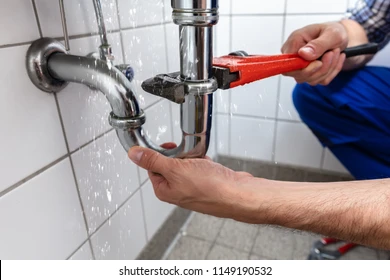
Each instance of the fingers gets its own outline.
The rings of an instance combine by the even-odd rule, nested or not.
[[[173,159],[166,157],[155,151],[150,149],[135,146],[129,149],[128,155],[131,160],[136,164],[141,167],[149,171],[156,173],[163,174],[170,170],[173,164]]]
[[[290,72],[285,74],[285,76],[290,76],[294,78],[297,83],[302,83],[306,82],[313,86],[320,84],[325,85],[329,84],[337,75],[341,71],[343,64],[345,60],[345,54],[341,54],[339,49],[335,49],[324,54],[321,61],[314,61],[310,64],[306,68],[299,71]]]

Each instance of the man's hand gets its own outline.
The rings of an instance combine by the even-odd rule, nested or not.
[[[345,54],[340,53],[348,46],[348,34],[347,30],[342,23],[336,22],[330,22],[332,23],[317,24],[309,25],[293,32],[282,47],[282,53],[297,53],[304,59],[313,62],[303,70],[295,71],[284,75],[293,77],[297,83],[302,83],[306,82],[312,85],[328,85],[337,75],[342,70],[345,59]],[[321,57],[322,55],[322,60],[316,60]]]
[[[248,202],[253,199],[253,183],[250,183],[253,178],[249,173],[241,172],[236,172],[216,163],[206,159],[183,159],[169,158],[149,149],[138,147],[132,147],[129,151],[129,158],[137,165],[149,171],[149,176],[154,188],[155,194],[160,200],[191,210],[220,217],[242,219],[245,215],[246,210],[249,212],[253,210]],[[175,148],[174,144],[163,144],[163,148]]]

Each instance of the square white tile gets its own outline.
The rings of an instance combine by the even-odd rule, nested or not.
[[[231,13],[231,7],[232,3],[231,2],[233,1],[229,0],[222,0],[220,1],[219,2],[219,11],[220,15],[230,15]]]
[[[73,163],[79,187],[80,193],[89,228],[89,232],[92,233],[140,186],[136,167],[128,158],[127,154],[117,138],[115,131],[113,131],[99,139],[72,155]]]
[[[275,121],[264,120],[258,119],[233,116],[231,122],[231,155],[235,157],[259,160],[270,161],[272,160]]]
[[[93,260],[93,258],[90,246],[88,240],[82,247],[73,254],[69,260]]]
[[[229,155],[230,153],[229,147],[230,143],[230,117],[231,116],[218,114],[213,116],[217,118],[216,121],[216,139],[217,143],[216,145],[217,149],[217,153],[220,155]]]
[[[164,21],[166,22],[170,22],[174,21],[172,19],[172,12],[173,10],[171,6],[171,0],[164,0],[164,4],[163,2],[164,8]]]
[[[149,180],[142,188],[141,190],[145,215],[146,226],[148,239],[151,240],[155,234],[171,213],[174,210],[175,206],[171,204],[164,202],[160,201],[155,195],[152,184]]]
[[[108,122],[108,118],[111,108],[109,103],[103,93],[99,91],[93,90],[83,84],[70,83],[65,89],[58,93],[58,99],[65,130],[70,150],[73,151],[110,129],[112,129]],[[71,54],[85,56],[92,52],[96,52],[100,43],[99,36],[70,40]],[[120,38],[119,33],[109,34],[108,37],[113,46],[113,52],[116,58],[115,63],[120,64],[123,62],[122,51],[120,44]]]
[[[138,255],[146,244],[146,236],[143,215],[140,192],[136,192],[132,198],[112,217],[92,236],[91,240],[96,259],[101,260],[134,260]]]
[[[324,170],[337,172],[349,174],[349,172],[343,165],[333,154],[327,147],[325,150],[325,154],[324,158],[323,167]]]
[[[162,0],[144,1],[146,0],[117,0],[120,18],[121,28],[135,28],[141,26],[149,25],[154,24],[161,24],[164,20],[163,15],[164,1]]]
[[[142,82],[147,79],[151,78],[158,74],[167,73],[168,68],[167,67],[166,50],[164,34],[164,27],[162,26],[156,26],[141,28],[133,30],[122,31],[124,53],[125,51],[125,61],[131,65],[135,72],[134,84],[136,92],[138,93],[138,99],[141,107],[144,108],[151,105],[159,99],[159,97],[150,94],[144,91],[141,87]]]
[[[35,259],[40,260],[59,259],[66,259],[87,237],[86,229],[70,163],[68,159],[66,159],[25,183],[21,186],[0,198],[0,219],[1,223],[0,238],[0,259]]]
[[[232,15],[239,14],[283,14],[285,9],[285,0],[262,1],[254,0],[242,0],[238,1],[234,0],[232,2]],[[287,1],[293,1],[289,0]]]
[[[166,38],[167,44],[168,66],[168,72],[170,73],[175,72],[179,72],[180,70],[180,53],[179,30],[179,26],[172,23],[165,25]]]
[[[1,172],[0,191],[1,191],[23,179],[66,154],[67,151],[54,95],[41,91],[34,86],[28,76],[25,70],[25,58],[28,46],[17,47],[0,49],[0,60],[5,65],[9,65],[13,67],[2,67],[0,70],[0,94],[1,98],[0,107],[0,125],[3,134],[0,140],[0,168]]]
[[[215,55],[213,56],[218,57],[228,55],[231,51],[231,46],[230,41],[231,43],[231,17],[229,16],[221,16],[219,21],[218,23],[214,28],[216,37],[215,42],[216,48]]]
[[[300,118],[298,113],[295,108],[294,103],[293,105],[292,94],[293,90],[296,85],[296,83],[294,79],[290,77],[282,76],[281,79],[280,91],[278,109],[278,119],[300,121]]]
[[[214,93],[214,105],[215,111],[213,112],[220,113],[229,114],[231,110],[231,90],[219,90]]]
[[[256,117],[263,117],[276,118],[276,111],[277,101],[279,86],[279,79],[278,75],[273,77],[267,78],[262,80],[234,88],[231,91],[231,111],[232,115],[237,114]]]
[[[94,33],[98,32],[98,27],[94,8],[93,1],[75,0],[64,1],[68,32],[70,36],[75,35]],[[42,31],[44,37],[62,37],[63,35],[61,20],[60,10],[58,1],[48,0],[35,0]],[[107,31],[119,30],[118,13],[117,14],[116,0],[101,0],[103,15]]]
[[[233,16],[232,21],[232,47],[233,51],[242,50],[246,51],[251,55],[270,55],[279,54],[281,49],[283,29],[283,16]],[[255,30],[256,34],[255,36],[250,34]],[[265,27],[267,28],[260,28]]]
[[[314,168],[321,168],[321,159],[323,151],[323,147],[307,126],[302,123],[294,123],[278,121],[275,151],[275,161],[279,163],[291,164],[296,165]]]
[[[341,15],[340,14],[332,15],[314,15],[306,14],[304,15],[287,15],[285,19],[285,27],[283,43],[288,39],[292,32],[296,30],[311,24],[328,22],[331,21],[336,21],[341,19]],[[315,3],[317,2],[312,2]]]
[[[31,41],[39,38],[39,33],[38,26],[32,5],[32,1],[20,0],[2,0],[1,3],[2,8],[0,10],[0,45],[14,44],[18,43]]]
[[[287,0],[287,5],[286,10],[287,14],[294,13],[300,13],[304,14],[311,13],[344,13],[346,10],[348,4],[348,0],[318,0],[314,1],[310,0]]]

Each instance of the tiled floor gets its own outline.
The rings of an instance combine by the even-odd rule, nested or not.
[[[307,259],[310,249],[314,241],[319,240],[321,237],[299,232],[294,232],[290,230],[276,227],[252,225],[242,223],[227,219],[222,219],[197,213],[193,213],[190,217],[188,222],[181,230],[177,238],[165,255],[164,259],[177,260],[202,260],[206,259],[221,260],[240,260],[253,259],[264,260],[268,259],[273,260],[303,260]],[[368,260],[389,259],[388,252],[379,251],[364,247],[356,247],[341,258],[348,260]]]

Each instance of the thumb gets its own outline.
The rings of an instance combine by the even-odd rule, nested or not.
[[[136,146],[130,148],[128,154],[129,158],[136,164],[142,168],[152,172],[162,174],[168,170],[170,165],[171,166],[170,162],[172,159],[164,156],[157,152],[153,150]]]
[[[309,42],[304,46],[299,49],[298,53],[302,58],[306,60],[311,61],[315,60],[319,58],[325,53],[325,52],[341,47],[337,45],[327,36],[325,34]]]

